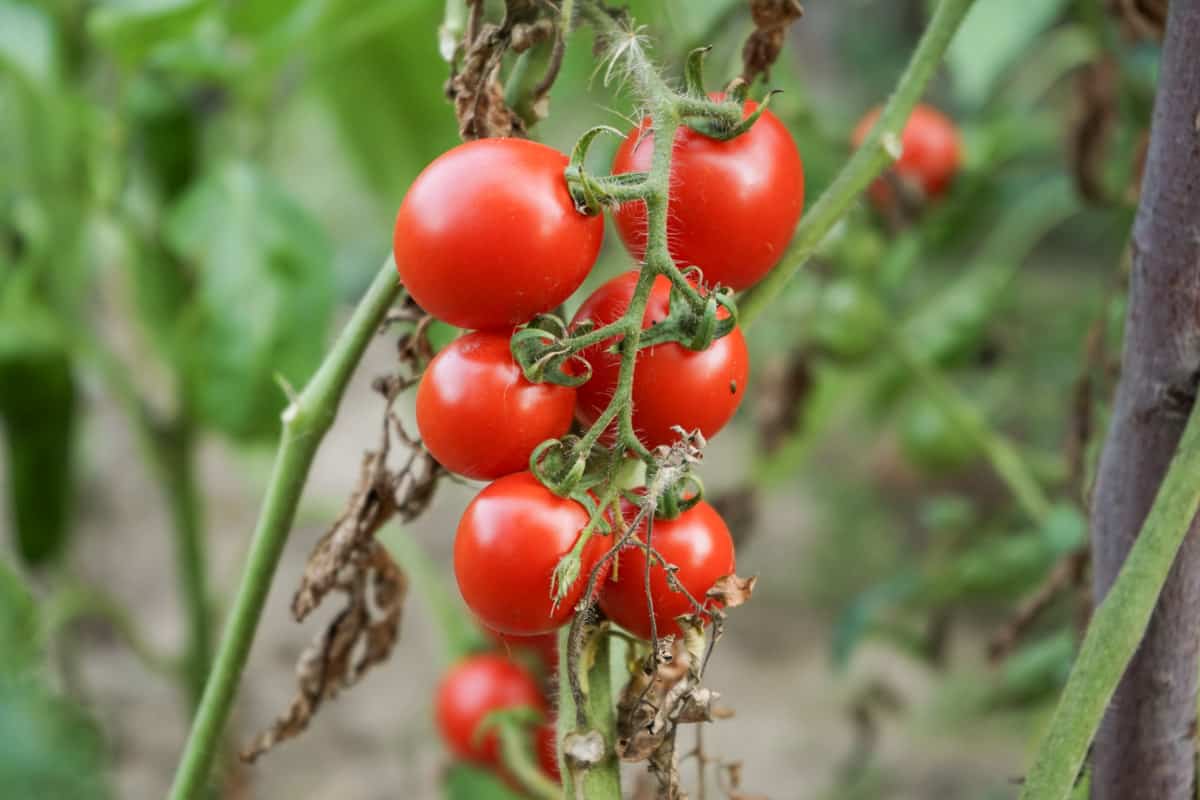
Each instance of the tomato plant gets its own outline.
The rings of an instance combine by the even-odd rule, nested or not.
[[[564,435],[570,426],[575,409],[575,392],[572,388],[544,383],[535,384],[527,381],[511,354],[507,335],[494,332],[475,332],[459,338],[440,352],[429,364],[418,387],[416,402],[417,423],[423,442],[436,459],[449,470],[471,479],[492,480],[527,468],[532,450],[543,441]]]
[[[735,549],[731,535],[723,519],[709,503],[700,501],[673,519],[654,519],[652,526],[642,523],[637,532],[639,542],[622,550],[609,581],[605,584],[600,596],[600,606],[611,619],[637,636],[646,639],[651,637],[651,617],[658,636],[683,634],[675,618],[695,612],[688,594],[709,609],[713,603],[704,596],[719,578],[733,574],[735,567]],[[671,585],[662,563],[652,562],[649,569],[649,597],[654,606],[652,613],[645,586],[648,557],[644,546],[648,536],[654,549],[667,563],[677,568],[676,578],[687,594],[678,591]]]
[[[651,448],[678,440],[674,426],[700,431],[708,438],[719,432],[733,416],[746,392],[749,369],[749,357],[742,331],[735,329],[702,351],[693,351],[676,342],[655,345],[640,353],[635,368],[632,392],[633,428],[645,445]],[[619,380],[620,356],[611,350],[613,341],[603,341],[580,352],[593,369],[591,379],[578,388],[577,416],[584,425],[594,424],[610,401]],[[639,274],[630,271],[605,283],[586,299],[572,320],[573,327],[587,321],[600,327],[619,318],[627,311]],[[647,329],[668,317],[671,286],[665,277],[657,277],[648,297],[642,324]],[[680,397],[690,398],[688,403],[677,402]]]
[[[479,654],[471,656],[452,667],[442,679],[437,689],[435,714],[438,728],[447,747],[460,758],[487,765],[499,765],[499,743],[495,730],[480,734],[478,725],[491,713],[525,706],[545,713],[546,703],[538,684],[528,672],[511,660],[497,654]]]
[[[576,582],[556,608],[551,595],[552,576],[560,559],[572,548],[589,519],[588,511],[576,500],[555,495],[528,471],[503,477],[483,489],[468,506],[459,523],[454,542],[454,567],[459,589],[469,608],[486,626],[506,635],[532,636],[555,630],[571,618],[574,606],[584,591],[584,583]],[[605,549],[604,536],[594,536],[586,545],[580,558],[585,575]]]
[[[781,258],[803,210],[804,172],[800,154],[788,130],[771,111],[764,111],[747,132],[728,140],[717,140],[686,126],[679,129],[673,143],[668,235],[671,256],[682,266],[699,266],[706,281],[743,290],[760,280]],[[651,165],[654,135],[648,118],[626,136],[613,161],[613,174],[647,171]],[[636,260],[644,257],[647,239],[646,205],[641,201],[623,204],[613,216],[622,240]],[[754,101],[746,101],[743,113],[748,118],[758,107]]]
[[[901,154],[891,169],[896,177],[919,192],[922,198],[934,199],[945,193],[959,169],[961,161],[961,145],[957,127],[947,116],[931,106],[920,104],[914,110],[900,135]],[[881,108],[874,108],[860,120],[852,135],[852,144],[859,146],[879,117]],[[893,204],[892,188],[881,178],[873,184],[870,191],[874,201],[884,206]]]
[[[562,178],[568,157],[545,145],[522,139],[487,139],[462,144],[434,160],[413,183],[400,208],[394,228],[394,256],[402,284],[422,308],[445,322],[470,329],[502,329],[525,323],[537,314],[553,310],[577,289],[594,264],[603,238],[603,218],[579,214]]]

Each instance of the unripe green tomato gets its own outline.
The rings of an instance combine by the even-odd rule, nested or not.
[[[839,360],[851,362],[863,359],[876,349],[887,326],[887,312],[879,298],[871,291],[857,282],[839,279],[824,288],[815,316],[812,331],[814,341],[824,353]]]
[[[901,413],[899,428],[901,447],[906,457],[915,466],[930,473],[941,474],[961,469],[973,461],[978,455],[978,449],[974,441],[947,415],[930,399],[922,397],[910,401]]]
[[[858,226],[851,229],[839,242],[837,256],[849,273],[861,275],[875,271],[885,255],[886,243],[880,233],[872,227]]]

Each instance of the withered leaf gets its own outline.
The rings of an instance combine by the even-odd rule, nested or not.
[[[372,666],[387,660],[397,640],[407,584],[405,578],[381,545],[373,541],[356,551],[345,568],[345,576],[335,584],[336,590],[346,593],[347,605],[302,653],[296,668],[298,689],[288,711],[241,752],[241,759],[251,763],[279,743],[301,733],[325,701],[334,698],[340,690],[352,686]]]
[[[757,575],[746,578],[739,577],[735,574],[731,574],[718,579],[706,594],[707,598],[726,608],[735,608],[750,600],[757,582]]]
[[[792,22],[802,16],[804,12],[799,0],[750,0],[751,13],[756,26],[754,31],[747,40],[743,48],[743,71],[742,78],[750,84],[759,74],[766,74],[777,59],[785,42],[786,34]]]

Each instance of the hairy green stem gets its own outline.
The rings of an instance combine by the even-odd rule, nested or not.
[[[580,683],[584,688],[586,699],[585,715],[591,730],[599,732],[604,737],[604,756],[602,762],[586,770],[576,779],[562,756],[562,742],[567,735],[576,733],[576,711],[569,673],[569,633],[565,628],[559,639],[559,686],[558,737],[560,757],[560,770],[563,777],[563,796],[567,798],[581,798],[585,800],[621,800],[620,771],[614,748],[616,723],[612,683],[610,643],[608,633],[602,630],[595,633],[594,659]],[[579,658],[581,668],[585,659]]]
[[[941,0],[919,42],[907,67],[879,118],[867,137],[833,182],[802,218],[789,251],[782,262],[759,284],[747,292],[739,302],[741,325],[748,326],[781,294],[788,281],[815,253],[828,233],[869,185],[890,165],[898,154],[900,135],[907,120],[926,88],[958,28],[975,0]]]
[[[1194,477],[1200,473],[1200,404],[1193,408],[1181,441],[1149,513],[1111,589],[1093,615],[1078,656],[1019,796],[1024,800],[1059,800],[1070,796],[1100,722],[1121,677],[1143,637],[1158,598],[1179,549],[1200,507],[1200,486]]]
[[[282,437],[237,594],[171,790],[171,800],[190,800],[202,795],[279,559],[294,520],[296,509],[316,450],[334,420],[340,400],[353,371],[387,311],[400,292],[393,261],[389,258],[380,270],[333,347],[303,391],[284,411]]]

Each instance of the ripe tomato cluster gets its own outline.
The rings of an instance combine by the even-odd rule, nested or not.
[[[516,329],[563,303],[581,284],[595,263],[603,236],[603,217],[579,212],[565,177],[568,157],[542,144],[516,139],[489,139],[464,144],[440,156],[419,175],[401,206],[395,227],[394,254],[400,277],[417,304],[445,322],[475,330],[446,346],[429,364],[417,392],[417,422],[425,447],[448,470],[472,479],[491,481],[464,510],[454,541],[454,565],[460,592],[474,615],[491,630],[507,636],[543,636],[568,622],[597,562],[612,570],[613,579],[602,581],[599,602],[609,617],[638,636],[680,633],[674,617],[692,610],[689,599],[672,587],[661,564],[652,564],[647,600],[645,547],[633,546],[605,561],[613,537],[598,533],[576,548],[585,527],[611,530],[614,520],[597,521],[578,495],[558,495],[529,470],[530,456],[541,443],[565,436],[575,423],[592,427],[612,402],[620,370],[615,338],[591,343],[576,354],[590,375],[579,387],[530,381],[515,358],[509,341]],[[708,284],[743,289],[761,279],[780,258],[801,214],[804,185],[803,166],[794,142],[776,116],[764,111],[744,134],[721,141],[681,126],[673,145],[668,239],[673,258]],[[714,436],[733,417],[746,391],[750,359],[742,332],[736,327],[699,351],[676,341],[661,341],[641,350],[634,365],[631,412],[634,434],[647,450],[677,441],[680,429]],[[701,500],[673,519],[642,522],[636,538],[653,535],[656,552],[676,568],[677,585],[701,600],[717,579],[734,571],[731,534],[713,508]],[[620,320],[628,311],[640,274],[635,270],[611,279],[586,299],[570,323],[569,331],[591,330]],[[646,171],[654,144],[649,121],[630,131],[613,161],[613,174]],[[646,245],[646,208],[639,200],[613,211],[621,237],[635,259],[642,259]],[[663,322],[671,312],[671,280],[658,274],[644,309],[643,330]],[[557,565],[575,548],[581,575],[552,602],[551,591]],[[616,447],[615,425],[600,438],[603,445]],[[629,524],[637,510],[628,505],[619,512]],[[727,320],[731,312],[722,305],[716,319]],[[748,119],[757,106],[747,101],[743,113]]]

